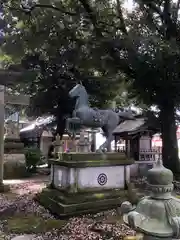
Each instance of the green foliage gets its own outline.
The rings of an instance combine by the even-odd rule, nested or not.
[[[35,171],[36,169],[37,164],[40,162],[41,158],[41,153],[40,149],[39,149],[35,147],[30,147],[32,148],[27,148],[25,151],[25,156],[27,171]]]
[[[62,137],[65,127],[65,121],[64,116],[70,115],[74,107],[74,102],[68,96],[69,91],[79,80],[84,84],[89,94],[90,102],[93,107],[103,108],[108,106],[110,101],[118,95],[121,87],[121,82],[124,81],[124,76],[119,72],[114,71],[114,66],[106,66],[106,62],[107,52],[104,56],[104,51],[96,40],[93,28],[80,3],[72,1],[65,2],[49,1],[45,2],[50,6],[54,6],[60,9],[58,12],[46,7],[35,8],[30,15],[26,14],[22,11],[17,11],[20,2],[16,1],[8,1],[4,6],[5,26],[9,23],[9,27],[3,29],[6,33],[2,49],[10,58],[16,64],[12,67],[16,69],[20,62],[24,68],[33,70],[34,75],[32,73],[19,79],[19,84],[16,84],[15,88],[18,92],[22,92],[31,95],[31,102],[26,114],[36,116],[51,114],[56,117],[57,125],[57,131]],[[106,16],[107,10],[104,9],[104,2],[102,16]],[[4,66],[10,66],[7,62]]]
[[[41,113],[53,113],[57,111],[65,114],[64,103],[67,98],[67,93],[77,80],[81,80],[86,86],[91,97],[92,105],[101,106],[105,105],[116,96],[117,101],[126,101],[130,98],[137,100],[148,105],[161,105],[167,100],[167,96],[171,99],[176,99],[176,106],[179,100],[178,88],[179,64],[177,60],[179,55],[179,46],[172,32],[173,28],[169,31],[170,38],[167,36],[169,27],[166,27],[168,23],[164,19],[162,10],[165,1],[155,2],[135,1],[139,3],[133,12],[125,16],[120,1],[87,1],[83,0],[79,1],[42,1],[28,14],[20,10],[20,1],[8,0],[4,6],[4,28],[5,34],[3,47],[3,51],[16,63],[21,61],[24,55],[27,56],[22,60],[25,66],[36,70],[37,74],[36,78],[30,80],[24,85],[22,90],[32,94],[32,112],[37,115]],[[130,94],[121,97],[122,82],[126,82],[125,87],[127,93],[127,83]],[[171,2],[167,12],[173,10],[173,14],[178,12],[178,7]],[[179,18],[175,18],[177,22],[172,25],[177,29]],[[170,20],[174,22],[174,15],[172,15]]]
[[[124,13],[121,0],[92,1],[84,0],[53,1],[47,0],[45,4],[42,0],[30,10],[30,15],[19,9],[19,1],[9,0],[4,4],[3,13],[4,28],[5,33],[3,41],[2,50],[16,64],[21,62],[27,68],[32,69],[37,73],[36,78],[24,82],[23,90],[32,95],[32,113],[51,113],[63,122],[61,117],[72,112],[73,103],[68,100],[68,91],[77,81],[81,80],[90,94],[92,106],[104,106],[115,97],[119,101],[119,105],[125,105],[130,96],[135,102],[143,103],[148,106],[155,105],[160,109],[160,115],[163,144],[163,157],[167,167],[172,167],[166,163],[173,163],[173,168],[179,171],[175,120],[175,109],[180,105],[180,83],[179,79],[180,71],[179,57],[180,53],[179,37],[180,35],[179,2],[163,0],[157,1],[136,0],[136,6],[132,13]],[[125,92],[125,102],[121,104],[121,92]],[[125,83],[125,89],[121,91],[122,83]]]
[[[59,105],[59,111],[63,112],[64,103],[67,98],[67,93],[77,81],[81,80],[86,86],[91,97],[91,101],[93,105],[103,107],[111,99],[115,96],[118,85],[116,73],[104,68],[99,60],[99,54],[97,54],[96,42],[91,25],[83,13],[83,8],[80,3],[71,1],[66,2],[46,1],[46,4],[55,6],[61,11],[55,11],[45,8],[35,8],[30,16],[25,14],[21,11],[16,10],[19,6],[20,2],[9,1],[4,5],[5,19],[10,26],[4,29],[6,33],[4,40],[3,50],[13,58],[16,63],[26,56],[23,60],[24,66],[32,69],[36,69],[37,73],[36,78],[29,80],[25,86],[20,85],[23,91],[32,94],[32,112],[36,115],[47,113],[54,113]],[[63,12],[71,12],[68,8],[72,10],[72,16]]]
[[[109,62],[107,67],[108,55],[102,47],[101,41],[97,40],[93,27],[87,16],[81,3],[77,1],[40,1],[41,7],[34,8],[31,14],[25,14],[20,8],[20,1],[7,0],[3,10],[5,26],[4,29],[5,34],[2,47],[2,51],[12,60],[9,63],[4,61],[4,66],[9,67],[13,60],[16,67],[22,63],[24,68],[33,70],[36,75],[30,74],[19,79],[19,83],[15,87],[17,91],[29,94],[31,95],[31,103],[27,113],[30,115],[39,116],[43,114],[51,114],[56,117],[58,125],[57,132],[62,135],[64,128],[64,116],[71,114],[75,103],[68,98],[68,91],[74,86],[76,82],[81,81],[85,86],[90,96],[90,101],[92,106],[102,108],[107,107],[108,103],[118,95],[121,87],[121,82],[124,81],[124,77],[121,73],[114,70],[114,63]],[[112,27],[113,15],[111,17],[111,5],[109,1],[99,2],[95,1],[94,5],[98,4],[99,13],[103,21],[107,20],[106,16],[109,15],[108,21],[111,26],[101,23],[104,29],[114,31]],[[47,5],[57,7],[58,11],[51,8],[47,8]],[[107,34],[107,37],[111,36]]]

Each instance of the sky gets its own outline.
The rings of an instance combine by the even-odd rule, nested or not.
[[[124,4],[124,8],[129,9],[127,10],[131,10],[133,5],[133,0],[126,0]]]

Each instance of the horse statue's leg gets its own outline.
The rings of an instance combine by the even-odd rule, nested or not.
[[[109,136],[108,134],[107,141],[107,151],[110,152],[112,151],[111,146],[111,142],[113,141],[113,137],[112,132]]]
[[[107,132],[103,132],[105,133],[106,141],[99,147],[98,151],[102,151],[101,152],[105,150],[108,152],[111,152],[111,143],[113,140],[113,138],[112,131],[108,131],[108,134]]]
[[[81,125],[81,120],[79,118],[75,117],[71,118],[67,118],[66,123],[66,128],[69,134],[70,132],[71,134],[72,139],[74,137],[75,137],[77,130],[79,130]]]
[[[75,133],[72,131],[71,126],[71,121],[72,123],[71,118],[67,118],[66,121],[66,127],[67,133],[72,140],[75,136],[74,137]]]
[[[111,152],[111,143],[113,140],[113,135],[110,135],[106,137],[106,140],[99,148],[100,151],[104,151],[106,148],[107,152]]]

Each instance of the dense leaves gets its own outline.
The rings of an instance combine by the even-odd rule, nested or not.
[[[170,168],[175,172],[179,172],[180,168],[178,156],[178,151],[176,135],[175,114],[175,110],[179,103],[179,97],[180,83],[179,78],[180,74],[179,53],[179,21],[178,17],[179,9],[179,1],[176,2],[168,0],[160,1],[136,1],[137,4],[135,9],[132,14],[128,14],[128,18],[123,16],[120,1],[116,0],[117,17],[119,17],[119,31],[116,31],[116,35],[113,35],[111,41],[106,38],[107,49],[111,58],[116,64],[117,68],[125,73],[127,77],[126,80],[130,84],[132,91],[131,93],[139,97],[145,103],[148,105],[156,104],[160,110],[161,129],[163,142],[163,160],[166,167]],[[89,16],[89,18],[94,27],[97,37],[103,39],[106,37],[102,29],[98,23],[99,19],[98,12],[87,0],[81,0],[81,2]]]
[[[24,65],[29,65],[39,73],[32,84],[27,84],[27,90],[34,94],[35,103],[39,105],[39,109],[43,109],[41,102],[45,104],[44,109],[52,111],[56,108],[58,113],[63,113],[64,103],[68,91],[78,79],[84,82],[91,96],[92,104],[106,103],[119,93],[119,83],[122,87],[122,81],[126,83],[126,88],[130,89],[130,95],[149,106],[156,105],[160,110],[160,115],[163,144],[163,158],[165,165],[175,171],[180,171],[179,167],[175,120],[175,110],[179,105],[180,100],[179,63],[179,38],[180,34],[179,27],[179,2],[167,0],[153,1],[137,0],[134,10],[130,13],[125,12],[122,6],[122,1],[118,0],[114,1],[107,0],[99,1],[78,0],[58,1],[40,1],[29,6],[25,4],[25,9],[19,9],[20,2],[11,0],[4,3],[4,21],[9,23],[4,29],[5,35],[3,48],[7,56],[11,55],[15,63],[25,55]]]
[[[8,61],[3,61],[5,68],[10,63],[14,62],[16,67],[20,63],[24,68],[33,70],[37,73],[36,76],[24,77],[20,84],[16,86],[18,91],[22,91],[32,95],[29,114],[38,116],[42,114],[52,114],[56,116],[60,126],[59,133],[62,133],[64,129],[64,117],[72,112],[75,103],[68,98],[68,92],[77,82],[81,81],[87,89],[90,96],[92,106],[102,107],[107,106],[109,102],[115,97],[119,88],[119,79],[123,79],[123,77],[102,64],[100,60],[101,52],[97,53],[97,42],[91,24],[88,20],[83,8],[80,3],[70,1],[63,4],[54,2],[56,7],[48,8],[47,5],[52,6],[53,2],[42,1],[43,6],[35,8],[31,13],[20,8],[20,2],[16,1],[7,1],[3,6],[3,21],[5,22],[3,30],[5,34],[4,38],[3,51],[7,54],[3,55],[9,57]]]

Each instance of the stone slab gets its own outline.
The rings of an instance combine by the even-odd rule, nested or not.
[[[27,234],[23,235],[17,236],[11,239],[12,240],[32,240],[34,237],[34,235],[30,234]]]
[[[107,160],[109,161],[118,160],[118,161],[126,159],[127,161],[127,155],[126,157],[125,153],[113,152],[108,152],[104,154],[96,152],[72,152],[68,153],[62,153],[62,159],[65,161],[94,161]]]
[[[70,161],[58,160],[51,159],[47,162],[49,162],[49,164],[62,166],[72,168],[80,168],[91,167],[108,166],[115,166],[126,165],[130,165],[134,163],[134,160],[130,159],[114,160],[92,160],[86,161],[86,159],[85,157],[83,161],[74,161],[68,160]]]
[[[65,217],[70,216],[79,215],[87,213],[100,212],[98,211],[106,210],[119,207],[124,200],[127,199],[127,195],[125,194],[121,196],[117,196],[107,197],[101,193],[95,195],[94,199],[90,198],[84,194],[84,196],[80,195],[79,196],[79,201],[78,198],[78,194],[74,195],[77,202],[72,204],[67,198],[62,199],[63,194],[59,191],[55,189],[49,189],[48,191],[44,190],[41,193],[37,194],[36,199],[37,201],[51,212],[56,215],[60,217]],[[73,196],[73,195],[69,196],[72,200]],[[82,201],[82,198],[84,198],[84,201]]]

